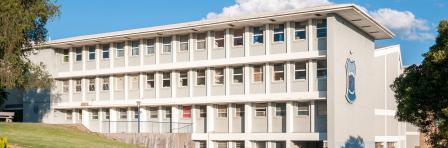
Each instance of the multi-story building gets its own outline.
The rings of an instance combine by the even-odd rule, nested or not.
[[[396,106],[393,93],[389,86],[402,70],[399,45],[375,48],[375,40],[394,38],[394,34],[353,4],[340,4],[238,17],[207,20],[75,37],[50,41],[40,50],[35,51],[30,57],[32,61],[44,63],[55,80],[55,88],[49,92],[36,92],[24,100],[25,120],[38,120],[48,123],[80,123],[92,131],[108,133],[133,132],[151,133],[182,132],[191,132],[197,147],[237,147],[331,147],[352,146],[360,143],[368,147],[410,147],[418,144],[418,133],[414,132],[407,132],[406,124],[397,121],[394,117]],[[39,103],[38,98],[48,98],[49,102]]]

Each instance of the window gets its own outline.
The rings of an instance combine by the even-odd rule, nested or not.
[[[214,42],[215,48],[223,48],[224,46],[224,36],[225,32],[223,31],[215,31],[214,34]]]
[[[297,40],[302,40],[306,39],[306,28],[307,22],[295,22],[295,28],[294,39]]]
[[[309,114],[309,103],[307,102],[298,102],[297,105],[297,115],[300,116],[308,116]]]
[[[110,113],[108,109],[104,110],[104,112],[106,121],[107,120],[111,119],[110,118]]]
[[[243,67],[234,67],[233,70],[233,83],[243,83]]]
[[[219,141],[221,142],[216,142],[217,144],[217,148],[227,148],[227,142]]]
[[[179,86],[183,87],[188,86],[188,71],[183,71],[179,72]]]
[[[302,61],[304,62],[296,62],[294,66],[295,66],[294,68],[295,80],[305,80],[306,78],[306,62]]]
[[[227,105],[217,105],[217,113],[218,117],[223,117],[221,118],[227,117]]]
[[[155,39],[147,39],[146,42],[146,53],[147,55],[154,54],[155,52]]]
[[[138,109],[139,108],[132,108],[134,117],[134,119],[139,119],[140,113]]]
[[[69,49],[64,49],[62,50],[63,54],[63,62],[69,62]]]
[[[275,24],[273,28],[274,32],[274,38],[273,36],[274,42],[283,42],[284,40],[284,24]]]
[[[146,74],[146,87],[147,89],[154,88],[154,73],[150,73]]]
[[[82,117],[82,110],[79,109],[77,110],[76,111],[78,115],[78,120],[81,120],[81,122],[83,118]]]
[[[320,101],[321,102],[317,102],[317,114],[320,116],[326,116],[327,114],[327,106],[326,102]]]
[[[204,141],[198,141],[199,145],[199,148],[206,148],[206,142]]]
[[[206,79],[205,70],[197,70],[196,73],[196,79],[197,77],[196,85],[205,85],[206,81]]]
[[[244,113],[245,109],[243,104],[236,104],[235,107],[235,117],[244,117]]]
[[[163,48],[162,53],[171,53],[171,43],[172,37],[164,37],[162,38]]]
[[[197,45],[196,49],[199,50],[205,50],[206,48],[206,40],[207,34],[205,33],[198,33],[196,37],[196,41]]]
[[[132,75],[134,76],[130,76],[130,80],[129,80],[130,82],[130,86],[129,84],[130,88],[128,89],[132,90],[136,90],[139,89],[139,75]]]
[[[140,46],[140,41],[131,41],[131,56],[138,56],[140,51],[139,44]]]
[[[118,42],[120,43],[115,43],[116,47],[116,57],[124,57],[125,54],[123,53],[125,53],[124,48],[124,42]]]
[[[316,31],[317,29],[317,38],[323,38],[327,37],[327,20],[325,19],[320,19],[322,20],[317,20],[317,26]]]
[[[261,65],[254,65],[253,68],[253,82],[257,83],[258,82],[262,82],[263,80],[263,66]]]
[[[189,35],[182,35],[179,37],[180,45],[179,51],[181,52],[185,52],[189,50]]]
[[[103,77],[101,81],[102,83],[102,90],[109,90],[109,77]]]
[[[64,80],[63,82],[62,80],[62,93],[68,93],[69,91],[69,81],[68,80]]]
[[[190,118],[191,116],[191,106],[182,106],[182,117],[185,118]]]
[[[233,33],[233,45],[236,46],[242,46],[244,42],[244,36],[243,38],[244,30],[245,29],[235,29]]]
[[[91,78],[87,81],[89,81],[89,90],[90,92],[95,91],[95,78]]]
[[[105,59],[109,59],[109,44],[105,44],[101,45],[102,47],[102,58]]]
[[[163,72],[162,77],[162,87],[170,87],[171,83],[170,84],[171,78],[171,73],[169,72]]]
[[[215,68],[214,71],[214,75],[215,73],[214,78],[214,84],[216,85],[220,85],[224,84],[224,69],[222,68]]]
[[[127,119],[127,109],[123,108],[121,108],[118,110],[119,114],[119,118],[122,119]]]
[[[115,86],[116,84],[115,89],[115,90],[120,91],[124,89],[124,77],[122,76],[118,76],[114,79],[116,80]]]
[[[167,119],[171,118],[171,108],[169,107],[165,107],[164,111],[165,109],[165,118]]]
[[[318,60],[317,63],[317,78],[319,79],[323,79],[327,78],[327,64],[326,60]]]
[[[99,114],[98,109],[92,109],[91,112],[92,116],[91,114],[91,119],[94,120],[98,120]]]
[[[73,115],[72,112],[74,111],[70,110],[67,110],[65,113],[66,120],[72,120],[73,119]]]
[[[285,116],[286,112],[286,104],[282,103],[275,103],[275,115],[279,117],[284,116]]]
[[[235,148],[245,148],[245,146],[244,141],[236,141],[235,144]]]
[[[206,110],[206,106],[200,106],[199,109],[199,117],[205,118],[207,113]]]
[[[263,27],[253,27],[253,44],[263,44],[264,39],[263,38],[263,29],[264,31]]]
[[[258,117],[262,117],[266,116],[267,104],[265,103],[259,103],[255,104],[255,116]]]
[[[283,81],[284,79],[284,64],[274,64],[274,81]]]
[[[82,49],[83,48],[79,47],[75,49],[76,61],[82,61]]]
[[[150,115],[150,118],[153,119],[157,119],[158,117],[158,111],[157,107],[152,107],[149,109],[150,113],[149,111]]]
[[[89,46],[88,49],[89,55],[88,53],[89,57],[89,60],[95,60],[95,58],[96,54],[95,49],[96,51],[95,46]]]
[[[75,80],[75,92],[81,92],[82,90],[82,86],[81,88],[82,84],[82,80]]]

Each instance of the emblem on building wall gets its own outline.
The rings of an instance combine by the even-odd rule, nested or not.
[[[346,98],[349,103],[353,103],[356,99],[356,88],[355,84],[356,78],[356,67],[355,60],[351,58],[347,58],[346,65]]]

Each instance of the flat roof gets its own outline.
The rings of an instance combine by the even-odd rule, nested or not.
[[[287,21],[292,19],[303,20],[319,17],[323,17],[329,14],[334,13],[344,18],[360,29],[364,31],[375,39],[386,39],[393,38],[394,34],[388,29],[382,25],[354,4],[336,4],[334,5],[326,5],[301,9],[300,9],[254,14],[250,15],[212,19],[173,24],[127,30],[103,33],[65,38],[50,41],[42,45],[41,47],[46,47],[65,48],[102,43],[107,43],[115,41],[119,41],[162,36],[195,32],[199,32],[227,28],[235,28],[247,26],[256,26],[268,23],[273,23]]]

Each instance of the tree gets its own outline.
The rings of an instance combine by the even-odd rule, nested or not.
[[[448,147],[448,20],[444,20],[439,23],[438,30],[439,34],[434,45],[430,48],[428,52],[423,55],[424,59],[421,65],[412,65],[406,68],[403,74],[398,77],[394,82],[391,87],[395,92],[396,101],[398,105],[396,116],[400,121],[405,121],[411,123],[419,128],[420,131],[426,135],[428,139],[427,142],[435,148],[442,147]]]
[[[6,91],[9,89],[23,89],[25,90],[39,88],[51,88],[52,80],[42,64],[36,64],[31,62],[28,58],[31,50],[45,42],[47,35],[47,31],[45,26],[48,21],[59,15],[59,7],[49,0],[1,0],[0,3],[0,105],[4,102],[7,97]]]

